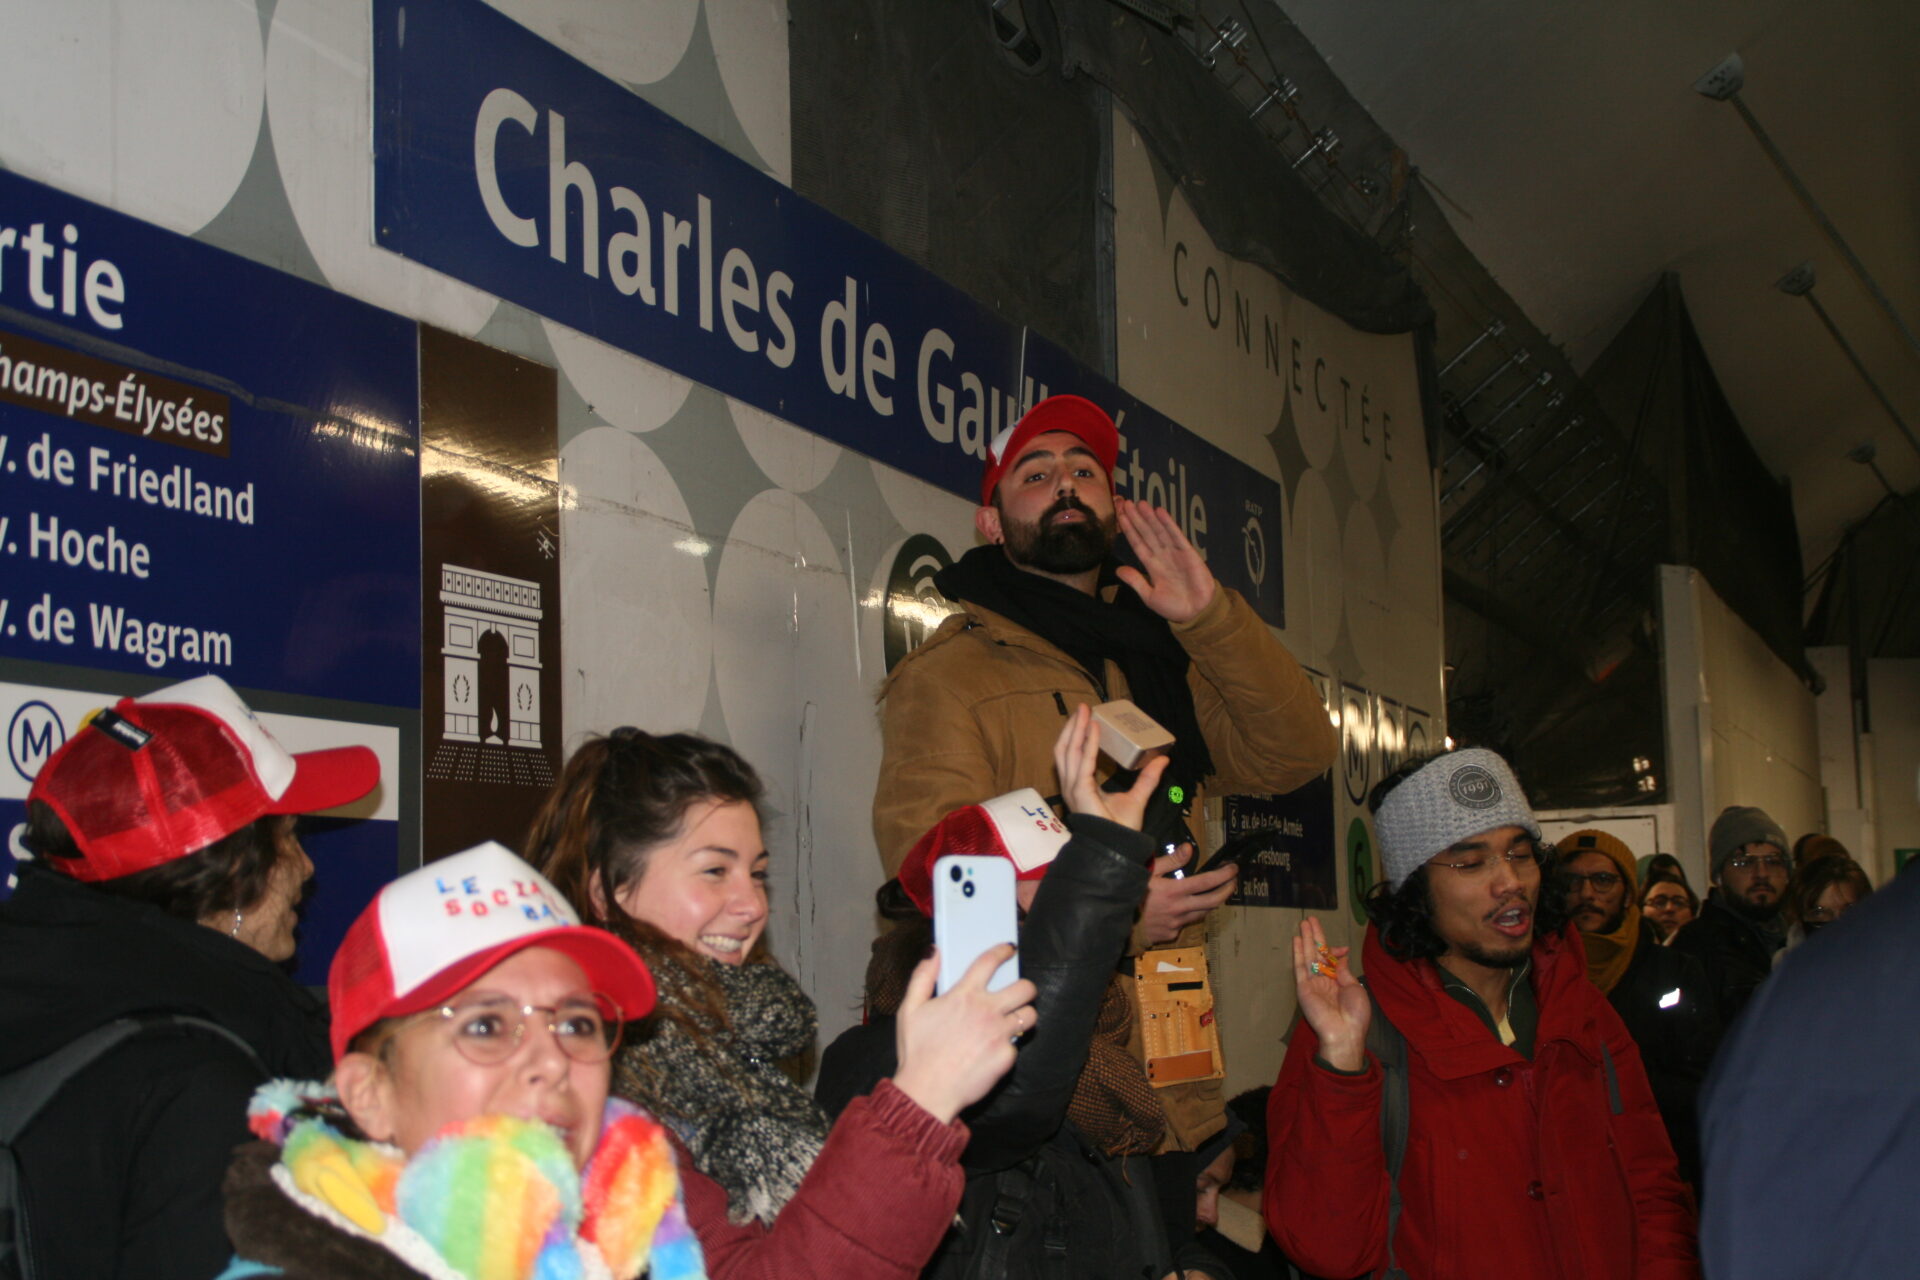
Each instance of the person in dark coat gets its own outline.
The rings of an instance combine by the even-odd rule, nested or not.
[[[1733,805],[1722,812],[1710,831],[1712,889],[1695,920],[1678,931],[1672,948],[1696,958],[1705,970],[1722,1024],[1730,1027],[1762,981],[1772,972],[1774,955],[1785,945],[1785,928],[1781,913],[1792,865],[1784,832],[1762,809]]]
[[[1108,1276],[1177,1273],[1233,1280],[1225,1268],[1190,1240],[1172,1240],[1162,1220],[1152,1162],[1141,1156],[1106,1156],[1092,1135],[1115,1113],[1147,1118],[1153,1099],[1089,1098],[1089,1092],[1124,1093],[1133,1061],[1103,1062],[1110,1049],[1094,1031],[1127,1011],[1115,1006],[1111,975],[1124,950],[1157,847],[1138,828],[1162,764],[1149,763],[1129,794],[1104,794],[1093,780],[1097,741],[1088,708],[1077,708],[1055,746],[1059,776],[1066,781],[1070,836],[1051,860],[1024,866],[989,816],[998,802],[958,809],[919,840],[879,896],[882,912],[897,922],[875,945],[868,973],[868,1020],[838,1037],[823,1053],[815,1097],[829,1114],[837,1114],[893,1070],[894,1010],[905,975],[931,945],[930,867],[944,853],[999,853],[1015,861],[1023,909],[1019,956],[1022,975],[1035,983],[1038,1024],[1004,1083],[964,1117],[972,1135],[961,1157],[968,1184],[957,1221],[924,1273],[927,1277],[1019,1277],[1036,1274],[1040,1257],[1053,1259],[1045,1274],[1103,1280]]]
[[[0,1072],[21,1069],[117,1018],[163,1014],[189,1015],[224,1029],[157,1027],[119,1045],[69,1080],[15,1144],[33,1259],[41,1276],[201,1280],[222,1268],[231,1252],[222,1223],[221,1182],[233,1146],[247,1139],[246,1106],[253,1089],[269,1077],[324,1074],[329,1060],[321,1007],[280,966],[294,954],[295,905],[312,868],[294,834],[291,815],[345,804],[368,792],[378,779],[378,759],[364,746],[290,755],[222,681],[206,675],[100,712],[43,765],[29,793],[26,843],[32,855],[0,917]]]
[[[1602,990],[1636,1042],[1684,1179],[1697,1187],[1700,1179],[1697,1098],[1719,1040],[1720,1025],[1704,972],[1692,957],[1658,945],[1655,931],[1636,906],[1635,860],[1626,844],[1606,831],[1587,829],[1570,833],[1558,841],[1558,877],[1565,890],[1568,914],[1584,936],[1589,978]]]
[[[1849,1280],[1913,1274],[1920,1252],[1920,1215],[1914,1208],[1913,1171],[1920,1166],[1920,1074],[1920,966],[1914,963],[1914,938],[1920,934],[1920,876],[1899,876],[1798,949],[1758,991],[1741,1022],[1727,1035],[1703,1093],[1703,1139],[1706,1173],[1701,1249],[1710,1275],[1751,1280]]]

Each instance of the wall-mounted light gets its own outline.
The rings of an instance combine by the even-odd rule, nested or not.
[[[1920,441],[1865,366],[1853,347],[1841,332],[1815,294],[1816,274],[1811,261],[1800,264],[1775,282],[1775,287],[1787,295],[1803,298],[1886,413],[1916,452],[1920,455]]]
[[[1892,484],[1876,463],[1877,449],[1873,442],[1863,442],[1848,451],[1847,456],[1849,460],[1868,467],[1888,494],[1898,502],[1905,502],[1905,498]]]
[[[1736,52],[1730,55],[1694,82],[1695,91],[1713,100],[1729,102],[1741,117],[1770,161],[1805,207],[1821,231],[1840,253],[1845,261],[1895,326],[1916,356],[1920,356],[1920,341],[1781,152],[1740,96],[1744,83],[1744,65]]]

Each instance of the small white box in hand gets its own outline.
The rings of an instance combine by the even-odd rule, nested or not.
[[[1122,769],[1133,769],[1153,754],[1164,751],[1175,742],[1174,736],[1129,700],[1118,699],[1093,706],[1092,715],[1100,734],[1100,750]]]

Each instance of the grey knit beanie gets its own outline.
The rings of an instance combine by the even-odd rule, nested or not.
[[[1729,806],[1716,819],[1710,831],[1710,875],[1717,880],[1721,876],[1724,862],[1741,848],[1754,843],[1770,843],[1777,847],[1791,869],[1791,844],[1778,824],[1762,809],[1748,806]]]
[[[1397,784],[1385,797],[1375,815],[1375,831],[1384,875],[1394,891],[1428,859],[1455,843],[1503,826],[1521,826],[1538,841],[1542,834],[1519,783],[1504,758],[1485,748],[1468,748],[1441,755]]]

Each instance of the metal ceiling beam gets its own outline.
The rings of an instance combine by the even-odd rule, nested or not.
[[[1568,638],[1544,625],[1540,615],[1517,607],[1452,568],[1443,568],[1443,589],[1446,598],[1467,608],[1498,628],[1519,638],[1540,654],[1558,662],[1568,671],[1585,679],[1585,658],[1569,642]]]
[[[1540,517],[1528,526],[1529,530],[1543,520],[1549,524],[1566,540],[1585,554],[1598,557],[1604,569],[1618,571],[1605,551],[1592,545],[1591,541],[1575,526],[1559,514],[1555,507],[1531,484],[1519,476],[1505,471],[1499,481],[1536,509]],[[1457,437],[1470,449],[1485,460],[1492,461],[1482,450],[1486,448],[1485,442],[1476,441],[1477,429],[1471,428]]]

